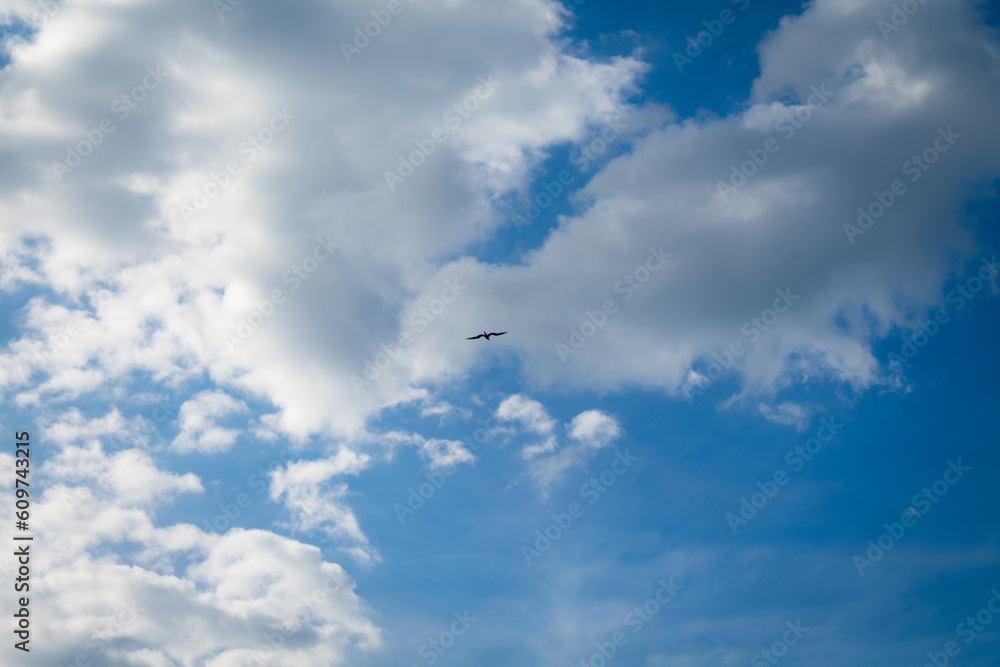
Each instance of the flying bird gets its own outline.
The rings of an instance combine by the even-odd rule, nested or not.
[[[506,331],[502,332],[498,332],[488,333],[484,331],[482,334],[472,337],[466,338],[466,340],[473,340],[486,337],[484,338],[488,341],[491,336],[495,336],[504,335]]]

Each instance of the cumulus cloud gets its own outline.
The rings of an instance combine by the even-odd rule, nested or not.
[[[135,449],[123,450],[108,457],[98,441],[80,447],[68,446],[46,463],[45,474],[62,483],[84,482],[88,489],[108,491],[111,499],[118,507],[130,507],[136,505],[146,505],[182,493],[204,491],[200,481],[192,472],[181,475],[161,471],[147,452]]]
[[[181,577],[111,560],[83,556],[66,566],[49,569],[39,601],[55,613],[38,617],[36,631],[52,639],[34,650],[50,664],[71,664],[80,655],[113,666],[138,664],[237,665],[267,658],[274,664],[344,664],[349,651],[369,651],[381,645],[381,632],[366,618],[367,608],[353,591],[353,583],[340,566],[323,560],[318,548],[266,532],[234,529],[218,540],[206,556],[193,563]],[[184,635],[184,642],[176,641],[179,633]]]
[[[654,124],[631,138],[632,151],[613,160],[577,195],[578,213],[567,215],[524,264],[503,269],[464,260],[443,269],[476,287],[475,313],[524,326],[515,341],[530,380],[546,387],[603,390],[642,386],[681,396],[703,387],[727,370],[743,379],[742,395],[768,398],[802,381],[827,382],[858,392],[875,385],[893,386],[893,378],[874,353],[873,341],[912,326],[928,309],[943,304],[942,284],[956,271],[955,256],[975,261],[972,222],[957,214],[967,197],[989,197],[988,183],[1000,172],[997,149],[1000,138],[986,111],[997,104],[997,87],[980,85],[996,73],[995,30],[982,25],[970,4],[956,1],[923,7],[921,21],[911,21],[903,34],[884,40],[875,25],[884,8],[876,3],[812,3],[800,17],[789,17],[761,45],[762,74],[746,107],[726,117]],[[848,227],[897,179],[905,188],[884,217],[859,236]],[[557,351],[608,298],[618,309],[564,360]],[[661,246],[673,256],[655,271],[645,269]],[[929,148],[926,170],[914,165]],[[930,50],[949,56],[928,64]]]
[[[234,414],[247,412],[248,408],[244,403],[220,391],[204,391],[181,405],[179,414],[180,432],[174,439],[171,446],[176,451],[182,453],[196,451],[203,453],[210,453],[226,451],[233,445],[239,433],[238,429],[228,429],[217,426],[214,420]]]
[[[281,628],[286,637],[312,638],[311,644],[297,648],[291,640],[283,658],[287,661],[296,658],[317,660],[322,658],[339,663],[343,658],[343,646],[350,642],[364,648],[375,648],[381,643],[380,634],[372,624],[360,617],[365,613],[364,605],[352,592],[353,584],[341,566],[324,561],[319,548],[262,531],[237,529],[231,532],[215,546],[207,558],[192,569],[193,578],[208,585],[213,592],[210,602],[237,618],[257,619],[258,623]],[[322,639],[333,640],[331,646],[324,646]],[[238,651],[240,658],[248,657],[247,651]]]
[[[46,638],[31,648],[45,664],[71,664],[86,659],[115,667],[138,664],[234,665],[269,656],[274,664],[347,664],[349,655],[371,651],[382,645],[381,631],[368,619],[369,611],[348,574],[339,565],[324,559],[320,549],[267,531],[233,528],[223,535],[208,534],[187,523],[158,523],[154,514],[183,494],[202,493],[201,481],[191,473],[179,474],[163,471],[141,450],[124,450],[108,456],[96,442],[83,447],[68,445],[46,465],[40,494],[33,499],[32,526],[38,544],[59,544],[59,548],[32,552],[32,605],[45,612],[33,616],[33,638]],[[5,505],[3,538],[11,539],[12,510]],[[10,575],[12,565],[8,556],[0,564],[3,579]],[[14,469],[13,456],[0,452],[0,464]],[[5,613],[11,613],[8,600],[1,602]]]
[[[742,382],[740,394],[766,418],[794,425],[809,417],[778,394],[789,385],[823,380],[860,392],[875,385],[898,386],[873,352],[879,339],[915,326],[963,259],[976,259],[975,225],[958,213],[1000,173],[999,88],[996,36],[970,1],[937,0],[887,40],[877,30],[883,2],[818,0],[771,32],[759,47],[761,70],[747,105],[724,117],[679,120],[655,103],[630,104],[648,68],[637,54],[597,61],[553,33],[566,11],[548,0],[487,3],[426,0],[414,4],[349,64],[338,44],[370,16],[367,2],[241,4],[223,19],[203,0],[66,3],[41,16],[35,2],[0,2],[4,22],[26,21],[37,31],[5,43],[11,62],[0,71],[0,260],[0,283],[14,326],[0,355],[0,392],[6,402],[38,411],[63,449],[50,460],[48,485],[35,513],[41,535],[61,548],[39,558],[40,603],[60,612],[40,615],[41,631],[60,639],[41,651],[45,663],[68,665],[93,636],[105,643],[107,664],[234,664],[249,661],[265,633],[280,631],[288,602],[312,594],[340,569],[313,547],[271,532],[234,529],[220,538],[183,524],[159,525],[152,509],[202,489],[202,481],[132,448],[109,454],[94,439],[126,429],[137,392],[200,391],[182,406],[172,451],[204,455],[240,446],[236,430],[218,422],[249,410],[234,394],[269,405],[273,414],[251,428],[270,440],[364,439],[374,416],[410,403],[437,405],[436,396],[499,359],[515,361],[532,388],[610,391],[637,386],[676,395],[709,382],[720,357]],[[502,202],[522,197],[554,148],[581,144],[611,118],[621,118],[625,151],[595,172],[553,230],[510,264],[476,258],[473,249],[511,225]],[[321,532],[361,563],[379,558],[348,504],[348,486],[338,478],[364,471],[376,457],[343,447],[327,458],[291,463],[271,474],[271,498],[286,504],[296,530]],[[519,393],[502,402],[496,418],[518,426],[532,439],[521,451],[529,474],[542,493],[624,432],[614,418],[592,409],[573,418],[561,448],[555,422],[541,404]],[[288,664],[345,664],[351,651],[377,647],[379,634],[361,600],[343,587],[293,630],[276,659]],[[500,84],[392,191],[385,181],[473,90],[482,76]],[[432,462],[471,462],[469,453],[448,439],[375,434],[384,451],[413,444]],[[555,348],[609,298],[618,308],[564,361]],[[888,212],[859,233],[848,229],[897,179],[905,185]],[[455,344],[487,321],[517,322],[517,330],[485,347]],[[116,635],[109,622],[134,595],[147,614]],[[105,405],[89,415],[69,409],[83,399]],[[940,143],[926,169],[905,166]],[[176,620],[198,621],[178,645]],[[134,559],[114,552],[125,545],[138,549]],[[661,248],[671,259],[650,270]],[[265,576],[261,563],[283,568]]]
[[[103,417],[97,417],[89,419],[77,408],[70,408],[57,420],[45,429],[45,436],[52,441],[67,444],[83,440],[88,440],[122,432],[126,426],[124,418],[117,408],[113,408]]]
[[[512,421],[520,423],[526,430],[538,435],[546,435],[552,432],[557,422],[550,417],[541,403],[520,394],[515,394],[503,400],[495,412],[496,418],[502,421]]]
[[[36,280],[54,291],[27,306],[28,326],[6,353],[12,366],[26,370],[3,377],[5,388],[23,402],[64,399],[127,382],[134,372],[179,384],[209,374],[218,384],[266,398],[279,408],[277,426],[291,438],[318,432],[357,433],[375,411],[420,397],[413,385],[453,371],[446,358],[408,349],[360,393],[349,380],[405,329],[418,344],[444,341],[465,327],[467,292],[443,316],[413,324],[411,316],[441,292],[440,258],[457,252],[504,222],[490,206],[491,191],[518,190],[554,143],[580,139],[590,123],[621,110],[646,66],[633,57],[601,63],[566,54],[551,39],[552,2],[524,0],[483,12],[482,6],[437,2],[415,4],[349,65],[331,35],[370,17],[360,1],[286,8],[242,7],[223,21],[201,4],[121,3],[94,8],[64,4],[30,39],[11,46],[12,63],[3,70],[6,163],[20,175],[0,197],[13,248],[5,275],[12,289]],[[394,193],[383,178],[467,96],[482,76],[500,85]],[[54,174],[53,163],[77,163],[71,155],[107,119],[114,127],[69,173]],[[70,326],[75,333],[57,355],[35,355]],[[436,44],[422,59],[398,58],[412,44]],[[182,440],[183,447],[225,448],[225,437],[215,441]],[[357,113],[358,98],[386,111],[377,117]],[[123,95],[136,106],[126,115],[111,108]],[[270,129],[275,108],[288,120],[280,132]],[[467,51],[470,38],[478,45],[473,58]]]
[[[4,76],[5,154],[18,175],[0,199],[10,238],[9,288],[36,282],[54,290],[25,304],[23,336],[9,343],[4,386],[21,404],[67,399],[126,382],[135,371],[180,383],[208,373],[223,387],[264,397],[277,407],[276,426],[289,436],[359,433],[369,415],[422,396],[420,387],[459,376],[481,364],[484,347],[454,348],[455,337],[482,320],[518,321],[518,333],[502,344],[523,360],[529,380],[539,385],[615,389],[635,384],[680,394],[692,373],[704,375],[715,354],[740,341],[747,350],[733,364],[747,392],[772,394],[806,376],[861,388],[892,381],[873,353],[871,343],[938,303],[955,254],[971,256],[972,238],[953,205],[969,192],[959,184],[988,182],[997,172],[997,138],[986,109],[995,108],[995,89],[977,84],[997,67],[975,10],[960,0],[938,3],[886,41],[874,27],[882,9],[877,3],[814,3],[761,43],[762,71],[747,107],[727,117],[682,122],[626,103],[646,68],[635,56],[595,62],[561,52],[548,21],[561,11],[543,0],[525,0],[484,14],[474,4],[426,3],[412,7],[350,64],[317,25],[352,26],[367,15],[356,2],[286,9],[242,8],[227,19],[240,29],[221,31],[213,12],[190,15],[157,2],[108,5],[99,16],[85,6],[65,5],[30,39],[14,45]],[[518,192],[554,144],[585,141],[604,118],[623,116],[630,150],[599,171],[574,199],[576,208],[522,264],[494,266],[460,254],[507,222],[495,195]],[[383,178],[488,75],[502,84],[392,193]],[[912,220],[905,229],[888,218],[850,243],[843,226],[897,177],[908,185],[891,215]],[[554,348],[609,297],[620,309],[564,362]],[[961,139],[913,184],[900,168],[950,127]],[[71,172],[57,180],[51,170],[107,116],[116,128]],[[740,326],[767,310],[777,289],[799,297],[774,325],[749,338]],[[410,339],[360,391],[349,381],[405,332]],[[661,246],[672,255],[639,289],[622,287]],[[780,147],[743,182],[732,175],[772,137]],[[406,43],[431,40],[436,50],[400,69],[395,55]],[[205,439],[183,437],[177,446],[225,449],[232,436],[213,430]],[[450,280],[465,290],[439,315],[426,310]],[[111,110],[110,100],[146,88],[126,118]],[[355,112],[356,98],[387,110],[377,122]],[[138,39],[137,24],[167,36],[183,30],[187,39]],[[179,213],[197,194],[207,201],[194,222]],[[287,126],[272,132],[273,111],[287,108]],[[104,57],[113,44],[129,48],[129,60]],[[928,64],[916,56],[935,48],[948,55]],[[240,174],[218,176],[234,160]],[[477,41],[476,55],[468,58],[467,38]],[[335,80],[333,93],[311,84]],[[285,30],[270,30],[276,11]],[[75,27],[94,25],[86,40]],[[270,142],[250,150],[259,134]]]
[[[432,469],[447,468],[463,463],[472,463],[477,459],[465,446],[461,441],[456,441],[437,439],[430,439],[421,446],[420,451],[421,455],[428,459]]]
[[[585,446],[596,449],[603,447],[622,436],[622,429],[618,421],[598,410],[589,410],[575,416],[569,426],[568,433],[569,437],[578,441]]]

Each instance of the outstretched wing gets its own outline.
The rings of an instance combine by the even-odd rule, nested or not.
[[[507,333],[506,331],[504,332],[495,333],[491,333],[488,335],[494,336],[498,336]]]
[[[479,335],[472,337],[466,338],[466,340],[473,340],[481,338],[485,337],[484,336],[483,334],[479,334]]]

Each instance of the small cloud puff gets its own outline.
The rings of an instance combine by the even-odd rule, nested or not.
[[[203,391],[181,406],[178,419],[180,423],[181,431],[173,441],[171,448],[179,453],[199,452],[204,453],[214,453],[227,451],[233,444],[239,434],[238,430],[218,427],[214,420],[238,413],[244,413],[248,411],[246,404],[233,398],[221,391]]]

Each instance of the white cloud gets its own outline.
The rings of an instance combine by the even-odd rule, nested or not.
[[[247,665],[253,656],[270,658],[271,664],[348,664],[347,651],[372,651],[382,643],[380,631],[367,619],[367,608],[353,591],[353,584],[340,566],[323,560],[318,548],[269,533],[235,528],[219,539],[204,559],[190,566],[182,578],[106,559],[80,558],[68,565],[49,570],[34,602],[49,613],[36,618],[36,632],[51,639],[44,645],[31,648],[50,664],[71,664],[79,654],[108,665],[144,664],[223,665]]]
[[[553,446],[544,453],[555,452],[548,456],[535,458],[529,465],[528,472],[543,497],[547,497],[549,490],[564,479],[566,471],[571,468],[585,465],[593,456],[596,451],[611,444],[624,435],[624,430],[616,419],[598,410],[589,410],[576,415],[568,426],[568,436],[579,444],[565,446],[556,452]]]
[[[36,544],[59,544],[59,548],[32,552],[33,639],[46,638],[31,649],[44,664],[75,664],[79,656],[114,667],[138,664],[243,665],[271,638],[276,645],[270,664],[351,664],[350,656],[375,650],[382,644],[381,631],[368,619],[369,611],[343,567],[323,559],[320,549],[267,531],[233,528],[223,535],[207,534],[188,524],[158,525],[152,513],[182,493],[201,493],[201,483],[192,473],[174,474],[158,469],[145,453],[132,449],[105,456],[97,442],[84,447],[68,446],[44,467],[45,480],[31,510]],[[5,505],[2,537],[11,540],[12,510]],[[11,574],[11,558],[0,561],[4,579]],[[0,453],[0,463],[13,470],[13,456]],[[3,613],[13,613],[5,600]]]
[[[125,387],[136,372],[178,384],[209,374],[224,392],[249,392],[276,405],[275,428],[293,439],[359,433],[379,410],[427,396],[421,387],[459,377],[502,349],[519,357],[535,385],[618,389],[633,384],[679,394],[687,378],[735,341],[747,343],[739,327],[769,306],[774,290],[790,287],[802,299],[734,363],[749,393],[773,394],[806,375],[863,388],[892,380],[872,354],[871,342],[935,303],[955,252],[971,254],[971,236],[953,214],[966,182],[986,182],[1000,170],[990,115],[996,91],[977,82],[992,76],[991,53],[969,5],[953,1],[921,8],[922,19],[886,41],[874,30],[879,4],[816,2],[761,44],[762,71],[748,109],[726,118],[676,123],[654,105],[635,110],[624,101],[646,69],[635,57],[599,63],[569,55],[550,39],[553,4],[524,0],[483,14],[476,4],[430,3],[414,6],[350,65],[320,26],[352,26],[367,14],[356,4],[312,5],[282,10],[280,32],[264,9],[239,10],[239,29],[221,31],[210,11],[201,23],[160,2],[88,6],[66,5],[28,42],[15,47],[4,71],[6,128],[44,117],[29,134],[13,129],[0,136],[20,177],[18,190],[0,191],[0,206],[14,252],[4,274],[9,290],[27,280],[53,289],[26,305],[23,337],[10,343],[0,379],[21,404],[67,400],[108,387]],[[575,201],[577,208],[521,265],[492,265],[461,255],[504,222],[491,197],[524,187],[530,171],[556,143],[586,141],[603,119],[623,113],[631,150],[599,171]],[[949,124],[965,137],[898,201],[891,214],[913,220],[904,230],[887,217],[851,246],[841,230],[861,204],[900,175],[900,164]],[[444,120],[442,114],[485,75],[503,84],[392,194],[383,176]],[[176,212],[231,159],[243,159],[238,146],[286,105],[294,118],[192,222]],[[606,298],[615,298],[620,309],[564,364],[553,349]],[[781,138],[781,148],[726,202],[716,185],[770,135]],[[55,181],[50,167],[106,116],[116,127],[75,171]],[[404,331],[413,342],[360,393],[348,380]],[[674,255],[628,302],[614,285],[643,264],[650,245]],[[126,119],[112,112],[108,101],[141,83],[149,67],[162,67],[163,79]],[[788,139],[773,130],[779,118],[802,108],[812,86],[825,86],[832,96]],[[492,347],[453,344],[482,321],[517,322],[517,329]],[[468,287],[439,317],[412,319],[439,295],[446,278]],[[220,450],[232,445],[232,433],[213,430],[176,446]],[[941,61],[918,70],[914,56],[966,33]],[[320,238],[335,238],[340,246],[311,273],[302,273]],[[400,59],[408,43],[436,43],[426,60]],[[254,332],[231,351],[225,341],[242,322]],[[57,354],[38,357],[71,327],[76,332]],[[367,99],[386,114],[356,114],[356,99]],[[80,38],[77,26],[90,24],[104,38]],[[314,85],[334,75],[334,93]],[[187,40],[156,39],[183,31]],[[266,303],[280,288],[282,302]],[[113,280],[126,267],[129,281]]]
[[[87,419],[78,408],[70,408],[60,419],[48,426],[45,430],[46,439],[64,444],[96,438],[101,436],[119,434],[125,427],[125,421],[118,409],[113,407],[104,417]]]
[[[857,391],[894,380],[873,354],[873,342],[898,327],[909,328],[924,310],[943,303],[942,286],[954,269],[954,257],[976,258],[968,221],[955,214],[970,192],[988,196],[987,184],[1000,172],[1000,136],[985,110],[1000,103],[997,88],[980,82],[995,79],[996,55],[969,4],[954,2],[921,7],[922,20],[909,22],[906,39],[884,41],[874,25],[885,7],[872,2],[844,6],[819,1],[785,22],[761,45],[763,71],[749,108],[724,118],[640,126],[632,117],[632,149],[598,173],[578,198],[579,213],[567,216],[523,265],[500,268],[463,260],[442,269],[476,288],[472,320],[517,321],[518,335],[504,344],[516,346],[531,383],[559,389],[606,391],[638,386],[679,394],[738,342],[744,351],[730,365],[744,383],[743,393],[771,399],[785,387],[823,380]],[[908,187],[886,216],[852,244],[843,230],[873,198],[873,191],[884,191],[897,178]],[[770,137],[781,147],[727,201],[720,196],[718,185]],[[615,299],[618,310],[564,362],[554,350],[607,299]],[[931,145],[949,126],[962,137],[916,181],[902,171],[905,162]],[[673,256],[637,290],[627,290],[622,276],[635,273],[660,246]],[[770,317],[777,289],[798,297],[774,322]],[[775,127],[786,115],[808,112],[808,119],[789,137],[790,123]],[[831,93],[826,101],[806,110],[814,86]],[[936,45],[950,53],[946,61],[925,62]]]
[[[3,274],[10,290],[31,279],[52,288],[54,294],[34,300],[24,335],[9,347],[10,363],[49,380],[31,383],[16,372],[0,379],[25,402],[62,400],[127,383],[137,374],[177,384],[209,376],[227,393],[248,392],[273,402],[284,436],[299,439],[324,431],[341,436],[362,431],[366,418],[383,408],[422,396],[412,384],[450,373],[453,363],[445,355],[408,350],[366,391],[357,395],[348,380],[405,328],[424,343],[449,341],[468,315],[460,303],[418,332],[402,318],[441,292],[440,258],[457,253],[501,224],[486,188],[519,189],[553,143],[580,139],[590,123],[619,112],[645,66],[633,57],[597,63],[564,52],[550,40],[549,1],[523,0],[484,11],[473,3],[427,2],[413,6],[348,66],[333,35],[369,17],[366,7],[353,2],[277,9],[240,7],[221,30],[215,13],[190,0],[191,13],[162,2],[118,3],[96,7],[64,5],[31,40],[13,48],[13,63],[3,70],[6,162],[26,179],[14,190],[0,191],[0,206],[14,252]],[[385,185],[384,173],[443,121],[443,114],[482,78],[492,76],[501,85],[394,194]],[[52,168],[104,118],[116,128],[71,172],[55,179]],[[192,221],[178,214],[233,159],[241,171]],[[275,107],[295,117],[252,161],[240,152],[240,143],[266,126]],[[162,79],[124,119],[109,104],[144,81],[149,67]],[[33,353],[72,323],[77,328],[70,345],[43,363]],[[314,273],[302,273],[319,238],[330,237],[341,245]],[[225,449],[231,438],[215,430],[204,438],[177,442],[182,448]],[[423,60],[402,56],[415,44],[436,44]],[[385,114],[357,114],[357,99],[367,99]],[[245,340],[237,335],[241,321],[254,332]],[[267,304],[275,289],[284,293],[280,304]],[[473,350],[462,351],[462,364],[475,360]],[[20,241],[29,236],[43,241],[29,248]],[[125,267],[129,281],[112,280]],[[240,338],[232,352],[225,337]]]
[[[449,468],[462,463],[472,463],[477,459],[465,446],[461,441],[457,441],[438,439],[430,439],[423,444],[420,449],[420,454],[429,460],[431,469]]]
[[[275,627],[281,627],[290,632],[299,632],[308,628],[323,636],[338,639],[338,644],[349,638],[367,647],[377,647],[381,640],[378,631],[369,623],[356,617],[365,610],[351,590],[353,586],[343,568],[333,563],[324,562],[319,548],[274,535],[265,531],[235,529],[226,535],[213,549],[210,555],[193,569],[193,578],[212,587],[211,603],[237,618],[266,620]],[[321,649],[322,642],[317,642],[312,650]],[[297,652],[290,645],[287,650],[293,654]],[[307,606],[312,613],[304,614]]]
[[[607,446],[624,435],[622,426],[615,418],[595,409],[585,411],[575,416],[567,426],[567,436],[578,443],[560,448],[558,437],[553,433],[556,423],[541,403],[518,393],[504,399],[496,411],[496,417],[503,421],[515,421],[530,435],[545,435],[540,442],[525,445],[522,449],[522,458],[528,462],[526,471],[543,497],[547,497],[551,488],[562,481],[568,469],[583,465],[590,459],[595,451]]]
[[[540,435],[546,435],[552,432],[556,423],[548,414],[542,404],[520,394],[515,394],[505,399],[498,408],[495,415],[500,421],[518,421],[527,431]]]
[[[347,483],[331,483],[334,478],[351,474],[356,475],[370,465],[371,457],[342,446],[333,456],[320,460],[290,462],[286,466],[271,473],[270,496],[272,500],[282,500],[291,513],[296,529],[305,531],[320,530],[332,538],[346,541],[350,546],[352,556],[364,563],[377,562],[380,558],[376,550],[372,548],[355,515],[345,502],[348,491]]]
[[[88,445],[81,447],[68,446],[46,463],[45,474],[62,483],[83,482],[91,489],[101,489],[110,492],[116,505],[120,507],[143,506],[186,492],[202,492],[203,488],[197,476],[191,473],[180,475],[164,472],[158,469],[148,453],[135,449],[123,450],[107,456],[99,442],[92,442]]]
[[[171,446],[176,451],[182,453],[197,451],[203,453],[214,453],[228,450],[236,440],[239,430],[219,427],[215,423],[216,419],[248,411],[246,404],[220,391],[203,391],[181,405],[179,414],[180,432],[174,439]]]
[[[771,406],[763,403],[759,405],[759,413],[765,417],[765,419],[778,424],[793,426],[799,431],[805,430],[808,426],[811,415],[810,410],[804,406],[790,401],[786,401],[776,406]]]
[[[540,443],[532,445],[526,445],[521,452],[524,459],[531,459],[543,454],[549,453],[555,451],[558,446],[558,439],[553,435],[549,435]]]
[[[107,452],[94,440],[128,427],[126,406],[136,393],[214,384],[182,406],[174,451],[208,454],[235,447],[237,432],[216,422],[248,409],[234,394],[273,404],[275,414],[252,425],[253,433],[305,443],[315,435],[379,442],[386,454],[412,444],[434,463],[472,456],[451,441],[366,431],[372,417],[408,402],[434,406],[440,393],[499,359],[516,363],[534,388],[612,391],[635,386],[678,394],[737,341],[747,349],[731,366],[766,418],[792,423],[809,417],[776,395],[791,384],[822,379],[857,389],[894,382],[872,353],[876,342],[938,303],[956,257],[975,257],[974,228],[955,213],[1000,172],[998,109],[996,31],[982,25],[972,2],[936,0],[887,41],[875,28],[883,3],[818,0],[771,32],[760,47],[761,71],[747,108],[726,117],[679,121],[651,103],[637,110],[626,101],[647,69],[638,56],[597,62],[569,53],[573,43],[551,37],[556,5],[542,0],[490,4],[428,0],[413,4],[354,63],[345,63],[338,44],[370,10],[361,2],[241,5],[223,24],[203,0],[63,3],[31,39],[12,44],[12,63],[0,71],[0,218],[3,222],[0,281],[15,329],[0,357],[2,399],[36,410],[64,450],[45,463],[49,482],[33,513],[41,536],[60,549],[40,552],[39,631],[57,639],[40,653],[45,664],[71,664],[77,652],[133,595],[148,613],[118,637],[103,634],[108,664],[235,664],[247,661],[264,634],[281,628],[287,601],[312,594],[340,566],[324,561],[318,549],[272,533],[235,529],[220,538],[183,524],[159,525],[152,510],[203,485],[192,473],[163,471],[148,452]],[[557,144],[584,142],[604,120],[622,114],[629,151],[596,172],[557,227],[516,264],[479,261],[468,252],[508,223],[498,201],[527,190],[534,171]],[[359,562],[378,559],[336,478],[365,470],[374,458],[343,447],[328,458],[290,464],[272,475],[271,498],[285,502],[297,530],[321,530]],[[561,449],[554,421],[541,404],[520,393],[505,400],[496,416],[520,425],[535,439],[521,450],[531,477],[542,494],[623,432],[612,417],[590,410],[574,417]],[[280,648],[275,664],[349,664],[348,653],[378,646],[378,634],[359,598],[342,591]],[[502,84],[394,193],[383,178],[483,75]],[[962,136],[866,233],[850,244],[842,229],[934,139],[940,126]],[[609,297],[619,308],[564,364],[553,349]],[[727,202],[717,184],[773,135],[782,145]],[[56,178],[52,167],[106,118],[116,126],[72,172]],[[361,392],[348,380],[405,331],[413,341]],[[790,138],[775,133],[779,118],[803,109],[812,87],[826,85],[832,94]],[[742,330],[787,287],[801,297],[754,341]],[[241,172],[191,220],[178,211],[236,159]],[[673,256],[627,299],[615,286],[661,246]],[[239,146],[285,106],[294,119],[249,161]],[[167,74],[126,119],[110,103],[140,84],[151,66]],[[457,345],[488,322],[511,323],[509,334],[487,345]],[[434,310],[446,279],[467,286],[439,315]],[[37,4],[5,0],[0,15],[25,18]],[[341,245],[308,273],[321,237]],[[63,410],[81,398],[108,405],[88,414]],[[177,644],[180,619],[198,621]]]
[[[585,446],[596,449],[606,446],[623,435],[621,426],[617,420],[598,410],[589,410],[577,415],[571,422],[568,433],[569,437],[579,441]]]
[[[429,403],[422,407],[420,413],[420,417],[427,417],[436,416],[440,417],[441,423],[445,423],[449,418],[460,417],[468,421],[472,416],[472,411],[467,408],[462,408],[446,401],[440,401],[433,403]]]

